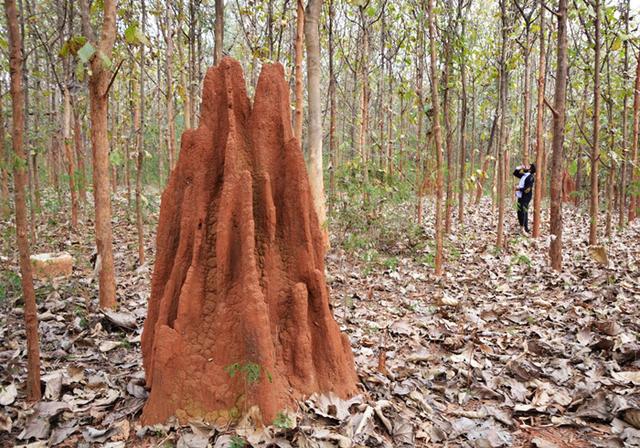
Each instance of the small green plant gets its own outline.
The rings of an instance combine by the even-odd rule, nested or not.
[[[512,262],[513,264],[531,267],[532,263],[530,258],[527,255],[523,254],[519,254],[513,258]]]
[[[434,267],[435,265],[435,257],[433,253],[428,253],[417,256],[413,259],[418,263],[422,264],[429,267]]]
[[[236,374],[241,373],[245,375],[246,384],[251,385],[256,384],[260,379],[261,373],[263,370],[266,377],[271,384],[272,382],[272,378],[271,374],[267,370],[263,368],[257,363],[248,362],[243,364],[237,363],[232,364],[225,367],[225,371],[229,374],[230,378],[234,378]]]
[[[121,339],[120,343],[120,347],[122,347],[128,350],[131,349],[132,345],[127,338],[123,336]]]
[[[240,437],[236,435],[236,436],[231,437],[230,443],[229,446],[231,448],[243,448],[246,446],[246,442]]]
[[[276,416],[273,422],[274,426],[280,429],[292,429],[294,425],[293,421],[289,415],[282,411],[279,411]]]
[[[383,262],[384,267],[389,270],[396,270],[399,264],[399,259],[396,257],[388,257],[390,258],[386,258]]]

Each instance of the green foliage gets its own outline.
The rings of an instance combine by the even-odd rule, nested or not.
[[[92,56],[95,54],[96,50],[91,43],[87,42],[77,51],[77,54],[80,59],[83,63],[88,63]]]
[[[287,430],[288,429],[292,429],[294,424],[292,420],[289,415],[282,411],[279,411],[276,416],[273,422],[273,425],[278,428]]]
[[[231,438],[229,446],[231,448],[243,448],[246,446],[246,442],[240,437],[236,435]]]
[[[21,288],[21,280],[20,276],[16,273],[9,270],[0,271],[0,303],[4,301],[9,297],[13,295],[19,295]]]
[[[265,369],[257,363],[248,362],[243,364],[239,363],[230,364],[223,369],[229,374],[230,378],[234,378],[238,373],[244,374],[246,382],[249,386],[255,384],[260,380],[261,374],[263,371],[270,384],[272,381],[272,377],[270,373]]]

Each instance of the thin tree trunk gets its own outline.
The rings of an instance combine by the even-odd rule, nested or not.
[[[461,101],[460,134],[459,167],[458,192],[458,222],[462,225],[464,221],[464,191],[465,173],[466,151],[466,129],[467,107],[467,92],[466,65],[465,50],[463,47],[460,64],[462,94]],[[465,25],[466,19],[461,17],[461,35],[466,36]],[[462,3],[459,1],[459,17],[462,16]]]
[[[336,78],[334,70],[334,37],[333,28],[335,11],[334,6],[334,0],[329,0],[328,35],[329,57],[329,91],[330,113],[329,136],[329,149],[331,161],[331,166],[329,172],[330,179],[329,183],[330,193],[329,209],[331,214],[334,205],[336,192],[335,177],[335,172],[337,168],[337,158],[336,135],[336,110],[337,106],[336,101]]]
[[[145,126],[145,46],[140,44],[140,79],[139,83],[140,91],[140,96],[139,100],[140,108],[140,126],[137,131],[138,141],[138,146],[136,165],[136,186],[135,190],[136,206],[136,221],[138,237],[138,264],[142,266],[145,262],[144,239],[143,217],[142,204],[142,173],[144,156]],[[141,31],[144,36],[146,29],[146,13],[145,0],[141,0]]]
[[[591,159],[590,190],[591,194],[590,199],[590,218],[589,245],[596,245],[598,240],[597,231],[599,207],[598,178],[600,115],[600,72],[601,64],[600,59],[601,53],[600,30],[600,19],[601,15],[600,0],[594,0],[595,16],[594,22],[595,30],[595,40],[594,44],[595,48],[594,75],[594,101],[593,124],[593,131],[591,155]]]
[[[173,81],[174,61],[173,18],[173,8],[167,8],[164,21],[160,20],[160,29],[166,44],[165,70],[166,82],[166,102],[167,120],[166,135],[168,154],[169,173],[173,170],[175,163],[175,151],[176,141],[175,118],[174,95]],[[220,0],[223,4],[223,0]]]
[[[109,183],[109,141],[107,133],[108,115],[108,89],[112,73],[110,69],[104,66],[101,58],[96,55],[91,59],[91,75],[89,79],[89,89],[91,128],[91,137],[93,157],[93,173],[95,212],[95,228],[97,249],[99,258],[99,300],[101,308],[110,308],[116,306],[115,280],[112,243],[111,210]],[[103,0],[104,14],[98,49],[110,59],[115,38],[116,24],[116,0]],[[93,35],[88,22],[83,21],[83,33],[87,36]],[[88,18],[88,7],[87,0],[81,0],[81,7],[85,12],[84,16]]]
[[[368,124],[369,102],[369,78],[368,73],[369,51],[369,32],[365,17],[365,6],[359,6],[360,24],[362,31],[362,47],[360,74],[361,85],[360,106],[360,115],[358,145],[358,150],[361,157],[363,174],[363,183],[362,187],[363,195],[363,203],[367,205],[369,196],[368,193],[369,176],[368,155]]]
[[[638,140],[640,128],[640,53],[639,51],[637,59],[636,77],[634,93],[633,116],[633,130],[632,151],[631,158],[632,162],[631,167],[631,177],[630,181],[632,185],[637,185],[638,181],[638,174],[640,170],[638,166]],[[640,206],[637,190],[633,190],[630,195],[628,216],[629,224],[635,219],[637,214],[636,207]]]
[[[565,107],[568,70],[567,41],[567,19],[568,11],[567,0],[560,0],[557,13],[558,17],[557,46],[557,62],[555,82],[555,92],[553,114],[553,129],[552,152],[550,212],[550,228],[551,240],[549,254],[552,268],[558,271],[562,270],[562,232],[563,228],[562,215],[562,194],[563,150],[565,123]]]
[[[305,13],[303,0],[297,0],[297,13],[296,28],[295,51],[295,89],[296,101],[294,119],[294,135],[298,140],[302,148],[302,134],[303,112],[303,98],[304,94],[303,85],[303,76],[302,67],[304,43],[304,36],[305,28],[304,24],[305,18]]]
[[[450,38],[446,38],[444,45],[444,49],[445,57],[442,80],[444,89],[443,108],[444,129],[445,137],[446,165],[446,188],[445,211],[445,235],[449,234],[451,230],[451,218],[453,202],[453,176],[454,172],[453,163],[453,144],[452,140],[453,134],[450,112],[450,87],[449,78],[452,61]]]
[[[77,180],[80,202],[85,206],[87,201],[86,194],[86,180],[87,178],[85,164],[85,150],[83,138],[81,131],[81,124],[78,112],[75,103],[72,103],[72,107],[74,126],[74,136],[75,148],[77,163]]]
[[[533,223],[532,236],[536,238],[540,236],[541,220],[542,186],[543,188],[545,170],[543,169],[544,159],[544,112],[545,108],[544,104],[545,90],[546,61],[545,38],[545,11],[544,0],[540,0],[540,10],[539,59],[539,70],[537,83],[538,85],[537,108],[536,137],[536,154],[537,178],[534,184],[533,213]]]
[[[530,51],[531,47],[530,38],[530,27],[528,22],[526,25],[526,38],[524,54],[524,63],[525,67],[524,80],[524,106],[523,129],[523,134],[522,159],[524,165],[529,165],[530,139],[531,101],[531,82]]]
[[[67,160],[67,171],[69,179],[69,185],[71,201],[71,228],[75,231],[78,227],[78,205],[77,192],[75,182],[75,173],[74,154],[72,146],[71,128],[72,108],[71,97],[67,88],[65,86],[63,93],[63,100],[64,104],[63,113],[63,134],[65,153]]]
[[[484,185],[484,181],[487,179],[490,160],[494,141],[500,115],[499,110],[501,104],[497,101],[496,109],[492,123],[489,140],[488,141],[485,155],[481,167],[481,173],[478,179],[477,184],[475,200],[475,205],[478,205],[482,196]]]
[[[497,162],[497,189],[496,193],[498,208],[497,236],[496,243],[497,248],[502,249],[504,245],[504,203],[505,165],[504,154],[506,151],[506,132],[507,104],[507,76],[506,49],[508,34],[507,22],[508,22],[506,6],[506,0],[501,0],[500,3],[502,23],[502,35],[500,65],[500,100],[500,107],[501,113]]]
[[[627,161],[629,153],[627,121],[628,107],[628,92],[626,86],[628,85],[629,77],[628,73],[629,69],[628,44],[628,39],[625,39],[623,43],[624,52],[623,73],[623,84],[625,87],[623,91],[622,135],[622,157],[619,180],[619,203],[618,226],[623,229],[625,223],[626,187],[626,181]],[[624,5],[625,33],[629,35],[630,0],[625,0]]]
[[[306,44],[307,60],[308,105],[309,115],[309,153],[308,168],[314,207],[327,244],[328,244],[328,234],[326,226],[326,216],[323,173],[322,142],[322,102],[320,90],[321,74],[319,20],[322,5],[322,0],[309,0],[305,13],[304,22],[304,31]]]
[[[25,124],[23,78],[22,66],[23,62],[22,43],[22,35],[18,25],[22,20],[18,18],[15,0],[5,0],[5,11],[6,15],[9,41],[9,52],[12,107],[12,140],[13,154],[17,161],[14,165],[14,185],[16,224],[16,236],[18,249],[24,305],[24,315],[27,340],[27,400],[32,401],[39,401],[41,396],[39,339],[36,301],[31,268],[25,193],[27,159],[23,148]]]
[[[437,71],[436,48],[436,32],[434,12],[434,0],[428,0],[429,35],[430,39],[430,65],[432,84],[433,128],[436,150],[436,196],[435,219],[436,252],[435,261],[435,274],[438,276],[442,275],[443,269],[443,218],[442,214],[443,184],[443,164],[442,139],[440,121],[440,112],[438,82]]]
[[[214,33],[215,37],[214,46],[214,66],[221,60],[223,55],[224,35],[224,0],[215,0],[215,22]],[[169,34],[171,31],[169,28],[168,30]]]
[[[8,146],[6,142],[5,133],[4,113],[2,105],[2,83],[0,83],[0,212],[3,219],[7,219],[11,213],[11,208],[9,194],[9,180],[10,154]]]

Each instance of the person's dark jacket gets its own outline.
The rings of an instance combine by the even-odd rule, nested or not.
[[[522,192],[521,200],[524,202],[529,202],[532,197],[535,180],[535,175],[527,170],[523,168],[516,168],[513,173],[514,177],[521,178],[528,172],[530,174],[525,178],[524,187],[516,189]]]

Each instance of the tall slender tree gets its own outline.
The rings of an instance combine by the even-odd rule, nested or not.
[[[593,5],[595,10],[594,21],[594,83],[593,94],[594,98],[593,115],[593,130],[591,154],[590,195],[590,216],[589,245],[597,245],[598,237],[597,233],[598,225],[599,201],[598,182],[599,149],[600,145],[599,139],[600,131],[600,101],[601,103],[600,88],[601,54],[601,41],[600,37],[601,29],[600,25],[601,21],[601,11],[600,0],[594,0]]]
[[[222,58],[223,53],[224,37],[224,0],[215,0],[215,23],[214,32],[215,36],[214,45],[214,65],[218,63]]]
[[[93,178],[95,210],[95,228],[98,257],[99,287],[99,299],[101,308],[108,308],[116,306],[115,275],[113,257],[113,240],[111,222],[110,177],[109,162],[108,113],[108,97],[111,84],[112,72],[107,62],[111,59],[115,38],[116,24],[116,0],[103,0],[103,20],[99,41],[93,46],[96,50],[90,61],[91,73],[89,77],[89,90],[92,152],[93,156]],[[89,20],[89,8],[87,0],[81,0],[80,4],[83,18],[83,34],[91,41],[96,42]]]
[[[549,253],[551,267],[559,272],[562,268],[562,234],[563,230],[562,207],[563,148],[564,142],[566,97],[568,70],[567,28],[568,0],[559,0],[558,9],[556,13],[558,25],[557,30],[557,54],[555,94],[553,109],[553,129],[552,152],[551,182],[550,217],[550,228],[551,240]]]
[[[544,143],[544,111],[546,68],[545,29],[545,7],[544,0],[540,0],[539,7],[540,13],[539,50],[538,76],[537,83],[538,87],[537,98],[536,139],[536,164],[538,168],[536,174],[538,178],[534,185],[533,222],[532,237],[540,237],[542,192],[545,170],[543,169],[545,148]]]
[[[308,169],[314,206],[319,223],[328,242],[328,235],[326,227],[326,214],[323,175],[322,139],[322,102],[320,90],[321,73],[320,58],[320,39],[319,22],[322,5],[322,0],[309,0],[305,11],[304,28],[307,57],[307,75],[309,120]]]
[[[436,196],[435,219],[436,250],[435,263],[435,274],[439,277],[443,272],[443,236],[444,236],[442,203],[443,199],[443,184],[444,180],[443,169],[443,159],[442,140],[440,118],[439,85],[437,71],[436,44],[437,39],[436,32],[434,5],[434,0],[427,0],[427,7],[429,27],[430,59],[430,67],[432,84],[431,88],[433,112],[432,125],[432,132],[434,136],[436,149]]]
[[[144,236],[142,198],[142,184],[143,166],[145,150],[145,80],[146,72],[145,47],[144,42],[140,42],[139,48],[140,78],[139,82],[140,94],[139,100],[140,108],[140,125],[137,131],[137,139],[136,178],[135,199],[136,197],[136,222],[138,237],[138,261],[140,265],[145,264]],[[141,32],[144,37],[146,30],[146,5],[145,0],[141,0]]]
[[[8,28],[12,110],[12,147],[15,160],[13,173],[15,202],[16,232],[24,305],[24,315],[27,339],[28,370],[26,387],[28,400],[35,401],[41,399],[40,370],[40,360],[37,309],[30,259],[30,250],[28,236],[27,210],[25,196],[25,188],[27,181],[27,159],[23,148],[24,138],[25,117],[24,106],[22,34],[19,25],[23,21],[18,16],[15,0],[5,0],[4,4]]]
[[[304,92],[303,83],[303,76],[302,67],[304,47],[304,39],[305,27],[304,23],[305,17],[305,10],[303,0],[297,0],[295,48],[295,94],[296,100],[294,118],[294,134],[302,146],[303,101]]]

